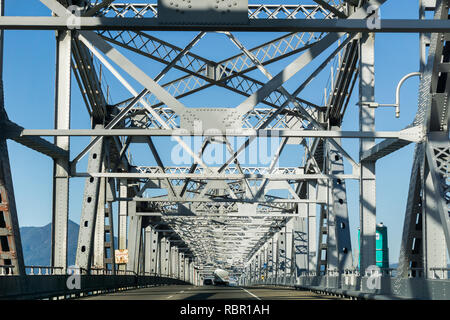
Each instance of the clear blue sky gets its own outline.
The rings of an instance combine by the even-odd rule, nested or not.
[[[5,57],[4,76],[6,109],[10,119],[29,129],[53,128],[55,67],[55,40],[53,31],[5,31]],[[39,226],[51,222],[52,160],[13,142],[8,142],[20,226]],[[377,221],[386,224],[389,229],[390,260],[395,263],[398,258],[413,152],[411,145],[379,161],[377,165]],[[383,103],[394,102],[396,85],[405,74],[419,70],[418,34],[376,34],[376,101]],[[402,89],[402,111],[400,119],[395,119],[393,109],[377,110],[376,130],[399,130],[411,123],[417,108],[418,79],[410,79]],[[181,100],[189,106],[217,106],[232,107],[242,102],[244,98],[219,89],[211,89],[194,97]],[[222,35],[210,34],[199,43],[195,52],[219,61],[238,52]],[[418,18],[418,1],[390,0],[382,7],[381,14],[383,18]],[[49,10],[37,0],[6,0],[6,16],[34,15],[49,16]],[[353,244],[355,250],[359,215],[358,198],[358,183],[354,181],[347,181],[349,212]],[[77,86],[73,81],[72,112],[72,128],[89,128],[89,119]],[[79,223],[84,180],[80,179],[71,179],[70,218]],[[318,103],[322,102],[324,84],[327,80],[328,71],[322,76],[317,78],[301,97]],[[358,130],[357,88],[344,119],[343,130]],[[248,47],[263,43],[280,34],[264,34],[236,33],[237,37]],[[193,37],[195,33],[157,33],[161,38],[181,46],[186,45]],[[129,54],[143,70],[154,76],[162,69],[163,65]],[[129,95],[111,75],[106,74],[109,85],[114,89],[111,94],[114,103]],[[87,138],[76,138],[71,141],[72,157],[78,153],[87,142]],[[357,141],[344,140],[344,146],[354,158],[358,158]],[[270,71],[276,75],[292,58],[269,67]],[[298,165],[300,158],[288,157],[281,165],[289,166]],[[286,84],[287,89],[293,90],[302,78],[301,74]],[[264,0],[249,3],[278,3],[293,4],[301,1],[272,1]],[[164,163],[170,164],[169,152],[162,154]],[[257,71],[251,74],[259,79],[264,79]],[[180,74],[174,72],[164,80],[168,80]],[[132,80],[126,77],[138,89],[142,88]],[[137,157],[144,157],[136,146]],[[157,141],[161,149],[163,142]],[[149,1],[131,1],[137,3]]]

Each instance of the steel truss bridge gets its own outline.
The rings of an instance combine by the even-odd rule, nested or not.
[[[450,244],[449,134],[450,50],[449,0],[421,0],[418,20],[379,20],[377,9],[387,0],[314,0],[307,4],[284,5],[248,4],[246,0],[208,1],[161,0],[147,4],[120,3],[113,0],[91,2],[80,0],[39,0],[49,9],[48,16],[4,16],[4,0],[0,0],[2,11],[0,22],[3,43],[3,30],[56,30],[57,59],[54,128],[27,130],[8,117],[1,100],[0,173],[0,296],[4,298],[34,298],[67,297],[158,284],[200,283],[203,271],[221,267],[239,275],[240,285],[284,285],[370,298],[450,299],[447,260]],[[23,255],[7,145],[7,138],[50,157],[54,163],[51,267],[25,266]],[[409,76],[421,76],[415,120],[403,130],[388,132],[375,131],[376,108],[383,106],[374,101],[374,54],[375,34],[381,32],[416,33],[420,35],[420,69]],[[399,266],[395,276],[389,268],[373,274],[368,267],[375,265],[376,203],[376,162],[412,143],[415,147],[403,228]],[[76,258],[81,280],[81,289],[68,289],[67,242],[69,179],[85,179],[85,183]],[[360,268],[355,267],[348,220],[346,181],[353,179],[360,183]],[[188,107],[183,100],[215,86],[240,98],[242,102],[233,108]],[[239,157],[254,142],[273,136],[280,142],[269,164],[250,167],[242,164]],[[194,53],[199,43],[214,32],[239,52],[221,61]],[[191,161],[182,167],[163,162],[156,138],[174,140]],[[71,105],[71,92],[78,86],[91,120],[84,129],[71,129],[71,110],[85,107]],[[356,85],[359,89],[359,131],[341,131],[344,116]],[[302,92],[334,64],[331,81],[315,91],[326,94],[323,105],[311,102]],[[196,32],[196,36],[182,47],[160,38],[161,31]],[[107,90],[117,90],[104,82],[106,72],[130,94],[123,101],[110,101]],[[255,47],[245,46],[235,33],[244,31],[267,34],[267,41]],[[217,166],[206,163],[203,156],[216,145],[226,148],[227,159]],[[302,153],[295,167],[278,167],[278,160],[288,155],[285,146],[296,146]],[[151,76],[132,61],[138,56],[164,65],[156,76]],[[135,143],[145,147],[154,165],[136,163],[130,151]],[[70,140],[83,135],[92,139],[78,155],[71,157]],[[359,140],[359,158],[354,159],[342,146],[342,139]],[[195,150],[183,138],[196,136],[203,142]],[[127,254],[127,263],[116,263],[115,247]],[[286,89],[286,82],[302,74],[295,90]],[[272,74],[269,70],[280,61],[287,61],[285,68]],[[114,244],[113,217],[117,217],[118,243]],[[230,139],[240,136],[242,144],[234,147]],[[87,157],[87,169],[76,165]],[[400,101],[392,105],[400,114]],[[371,286],[374,277],[382,286]],[[53,143],[44,137],[54,137]]]

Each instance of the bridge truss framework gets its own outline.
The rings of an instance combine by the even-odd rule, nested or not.
[[[448,95],[450,83],[447,78],[450,71],[449,3],[443,0],[420,0],[419,20],[377,20],[377,10],[386,0],[359,1],[315,0],[314,4],[282,5],[250,5],[245,1],[195,1],[161,0],[156,4],[126,4],[108,0],[101,2],[41,0],[52,12],[52,17],[0,17],[0,29],[56,29],[57,59],[55,98],[55,128],[30,131],[9,120],[1,100],[0,177],[1,206],[0,223],[0,281],[30,277],[24,264],[6,139],[11,139],[53,159],[52,277],[64,277],[67,271],[67,238],[69,183],[70,178],[86,178],[76,258],[88,285],[94,275],[129,278],[129,272],[139,279],[176,279],[199,284],[204,270],[218,266],[239,273],[241,284],[281,284],[374,297],[448,298],[447,257],[450,248]],[[419,33],[421,58],[418,111],[412,124],[396,133],[375,131],[376,104],[374,93],[374,46],[376,32],[400,32]],[[415,147],[397,275],[393,278],[390,269],[381,270],[381,288],[370,287],[373,276],[369,267],[375,265],[376,205],[376,161],[412,143]],[[245,98],[236,108],[191,108],[180,102],[184,98],[215,86]],[[346,188],[348,179],[358,180],[360,187],[360,268],[355,268],[349,227]],[[211,32],[220,33],[238,49],[239,53],[221,61],[214,61],[192,52],[199,42]],[[268,137],[276,137],[281,142],[267,166],[242,166],[239,157],[251,144]],[[80,90],[91,119],[90,129],[76,130],[70,127],[72,73]],[[336,64],[323,107],[302,98],[302,91],[332,63]],[[192,160],[188,166],[167,166],[162,160],[154,137],[171,137]],[[108,100],[99,64],[129,91],[130,98],[112,104]],[[341,131],[342,122],[356,83],[359,87],[359,131]],[[234,33],[238,31],[285,32],[282,36],[253,48],[247,48]],[[199,32],[185,47],[180,47],[151,35],[156,30]],[[121,52],[130,52],[161,63],[165,68],[152,78]],[[156,164],[152,166],[135,164],[127,152],[132,144],[146,145]],[[296,145],[304,154],[297,167],[280,167],[276,165],[287,145]],[[228,158],[221,166],[209,166],[204,159],[205,154],[216,144],[226,147]],[[89,136],[92,141],[71,160],[70,137]],[[359,159],[353,159],[342,146],[342,139],[358,139],[360,143]],[[285,88],[286,82],[305,70],[307,75],[294,92]],[[279,73],[271,75],[269,65],[290,57],[292,61]],[[128,250],[128,263],[115,265],[115,247]],[[182,138],[198,136],[203,140],[198,149],[191,148]],[[88,158],[86,172],[77,171],[77,163],[84,157]],[[118,217],[118,244],[114,243],[113,215]],[[183,75],[166,82],[160,81],[173,70]],[[229,142],[232,137],[241,137],[243,143],[236,148]],[[254,76],[256,70],[266,78],[266,83]],[[126,78],[132,78],[142,89],[135,88]],[[148,196],[154,190],[164,190],[163,194]],[[45,135],[54,137],[54,144],[44,140]],[[113,202],[118,202],[118,212],[114,212]],[[205,5],[211,5],[207,18]],[[351,172],[344,172],[344,161]],[[272,190],[283,190],[282,197]],[[31,286],[28,293],[40,289]]]

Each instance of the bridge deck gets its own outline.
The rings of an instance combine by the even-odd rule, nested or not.
[[[203,286],[197,287],[190,285],[173,285],[169,286],[160,286],[126,291],[83,298],[81,299],[98,300],[319,300],[340,299],[333,296],[327,296],[305,291],[299,291],[288,288],[272,287],[249,287],[251,288],[233,287]]]

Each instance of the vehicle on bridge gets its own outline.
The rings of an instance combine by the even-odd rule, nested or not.
[[[228,286],[236,286],[238,285],[238,281],[236,277],[230,277],[229,280]]]
[[[229,273],[226,271],[222,269],[216,269],[213,274],[214,274],[214,285],[225,285],[225,286],[229,284]]]

